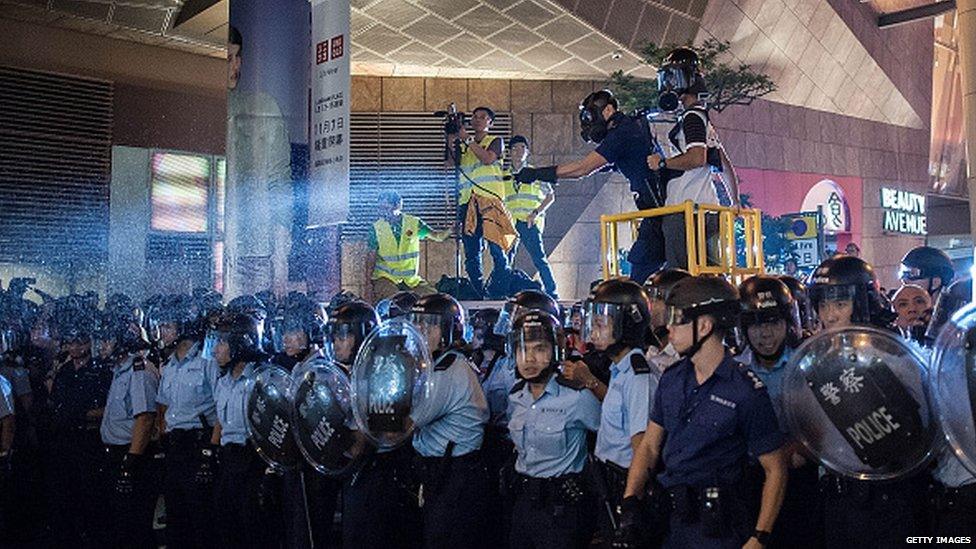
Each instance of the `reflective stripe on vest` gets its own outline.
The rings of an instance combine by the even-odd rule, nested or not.
[[[493,163],[486,166],[468,147],[464,151],[461,157],[460,167],[463,172],[460,179],[460,204],[466,204],[470,199],[472,191],[483,196],[492,196],[504,200],[505,194],[504,176],[501,157]],[[484,149],[488,149],[495,136],[486,135],[479,143]]]
[[[398,242],[389,222],[385,220],[379,220],[373,223],[378,245],[377,260],[372,275],[372,279],[383,278],[388,279],[395,283],[404,283],[413,288],[423,281],[419,275],[420,237],[419,233],[420,221],[418,217],[404,214],[402,220],[401,234]]]
[[[506,181],[506,189],[505,204],[515,220],[520,221],[526,221],[531,213],[540,207],[545,197],[541,184],[537,182],[519,184],[517,190],[515,181]]]

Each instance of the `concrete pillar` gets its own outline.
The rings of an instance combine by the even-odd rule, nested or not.
[[[227,180],[225,211],[225,293],[228,298],[272,288],[279,296],[287,291],[289,255],[294,214],[293,185],[306,177],[308,150],[308,115],[310,8],[307,0],[281,0],[272,4],[247,0],[233,0],[229,6],[228,75]]]
[[[966,173],[967,183],[970,205],[970,224],[973,237],[976,242],[976,0],[957,0],[957,37],[961,70],[963,114],[967,164]]]

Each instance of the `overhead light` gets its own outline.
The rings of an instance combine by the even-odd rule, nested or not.
[[[611,54],[611,58],[614,60],[618,60],[622,58],[623,54],[622,50],[616,49],[618,50],[614,50]]]

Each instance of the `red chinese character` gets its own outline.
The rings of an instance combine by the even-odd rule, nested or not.
[[[316,65],[321,64],[329,60],[329,41],[324,41],[316,44]]]
[[[335,60],[343,56],[343,35],[339,35],[332,38],[331,41],[331,59]]]

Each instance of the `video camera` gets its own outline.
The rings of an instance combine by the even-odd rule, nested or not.
[[[465,113],[458,111],[455,103],[452,102],[447,111],[435,111],[432,116],[444,118],[444,131],[445,135],[457,134],[463,125],[466,116]]]

